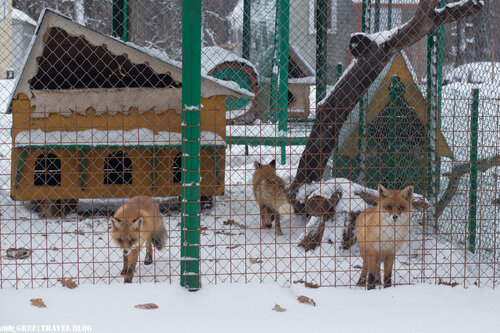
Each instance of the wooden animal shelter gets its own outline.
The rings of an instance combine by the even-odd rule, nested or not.
[[[429,165],[427,156],[429,137],[427,109],[427,102],[416,82],[416,77],[408,60],[403,54],[397,53],[369,89],[367,96],[367,107],[352,113],[342,129],[340,135],[339,146],[334,154],[332,172],[333,178],[363,179],[366,186],[374,188],[380,183],[397,188],[403,188],[409,185],[414,185],[416,193],[425,193],[426,172]],[[438,125],[436,132],[435,150],[438,157],[453,158],[452,152]]]
[[[12,115],[12,144],[11,197],[15,200],[44,201],[131,197],[135,195],[146,195],[154,197],[180,196],[181,187],[181,148],[182,74],[180,65],[157,52],[140,48],[86,28],[48,9],[43,14],[24,68],[13,94],[10,111]],[[226,138],[225,97],[252,98],[251,94],[206,76],[201,76],[201,99],[200,132],[201,196],[220,195],[224,193],[224,174]]]

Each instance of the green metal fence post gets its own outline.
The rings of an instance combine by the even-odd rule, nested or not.
[[[326,96],[327,72],[327,23],[326,0],[317,0],[316,3],[315,13],[316,17],[316,83],[316,105]]]
[[[387,25],[387,29],[390,30],[392,29],[392,0],[388,0],[388,12]]]
[[[280,0],[279,3],[279,62],[278,89],[278,136],[282,137],[286,136],[288,125],[288,75],[289,53],[289,22],[290,0]],[[281,163],[282,165],[286,164],[286,144],[281,144]]]
[[[435,229],[438,230],[438,222],[436,216],[436,203],[438,202],[439,186],[439,158],[436,151],[438,122],[440,118],[441,97],[442,75],[442,38],[441,36],[442,32],[438,29],[429,33],[427,39],[427,119],[428,125],[426,158],[427,162],[424,173],[426,185],[426,196],[432,206],[424,213],[434,222]],[[444,7],[444,0],[440,0],[440,4]]]
[[[125,42],[127,42],[128,38],[127,32],[128,28],[128,0],[113,0],[112,9],[112,35],[116,37],[120,38]]]
[[[336,83],[339,80],[342,75],[343,69],[342,63],[338,63],[336,67]]]
[[[251,0],[244,0],[243,7],[243,21],[242,56],[243,58],[249,60],[250,58],[251,33]]]
[[[476,247],[476,225],[477,203],[477,166],[478,144],[478,128],[479,106],[479,89],[472,89],[472,101],[470,125],[470,178],[469,201],[469,213],[468,236],[469,250],[474,254]]]
[[[374,23],[374,32],[379,32],[380,30],[380,0],[375,0],[375,4]]]
[[[398,107],[397,102],[399,94],[400,84],[398,77],[393,76],[391,79],[391,84],[389,90],[390,100],[389,107],[393,115],[392,119],[392,124],[388,124],[390,129],[388,136],[388,140],[390,144],[389,151],[387,164],[389,167],[387,180],[389,185],[393,188],[397,188],[396,179],[396,126],[397,120],[396,116]]]
[[[200,201],[200,130],[199,125],[200,121],[201,95],[201,0],[183,0],[182,5],[182,99],[183,106],[182,119],[182,159],[181,224],[181,285],[191,290],[196,290],[200,288]]]

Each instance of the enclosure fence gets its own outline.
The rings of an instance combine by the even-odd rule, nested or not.
[[[331,286],[356,287],[366,263],[363,247],[384,248],[378,258],[387,264],[391,253],[395,253],[391,284],[402,285],[421,283],[496,287],[500,279],[500,228],[497,218],[500,206],[500,88],[498,54],[498,11],[491,2],[419,0],[227,0],[191,1],[83,0],[71,2],[59,0],[7,0],[0,3],[0,288],[50,287],[70,278],[79,284],[169,282],[196,289],[205,284],[277,281],[281,285],[300,283],[312,288]],[[362,216],[376,208],[385,212],[376,239],[360,243]],[[141,238],[154,244],[151,259],[145,244],[129,250],[138,252],[137,265],[129,282],[126,268],[132,265],[124,244]],[[151,196],[159,205],[159,212],[142,202],[135,208],[119,208],[135,196]],[[158,217],[164,225],[166,236],[153,224]],[[397,190],[396,198],[388,204],[384,197]]]

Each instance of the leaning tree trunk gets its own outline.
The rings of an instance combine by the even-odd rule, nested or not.
[[[332,153],[341,127],[349,114],[392,57],[396,53],[416,43],[433,30],[444,24],[452,22],[477,12],[483,7],[483,0],[464,0],[449,4],[442,8],[438,8],[440,0],[421,0],[412,19],[403,25],[384,33],[369,34],[357,33],[351,36],[349,48],[354,60],[328,95],[318,106],[316,117],[310,136],[300,160],[297,173],[290,189],[290,197],[295,198],[297,191],[301,184],[308,183],[319,180],[323,172],[329,157]]]

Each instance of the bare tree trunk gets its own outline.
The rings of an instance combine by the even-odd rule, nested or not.
[[[381,34],[373,34],[357,33],[352,35],[350,42],[350,52],[356,58],[347,69],[345,73],[322,103],[318,107],[316,119],[300,161],[297,173],[290,189],[290,196],[294,198],[301,184],[319,180],[324,170],[328,158],[334,149],[340,128],[349,114],[395,53],[400,51],[414,44],[424,37],[431,31],[444,24],[452,22],[477,12],[483,7],[483,2],[475,0],[464,0],[452,3],[440,9],[438,0],[421,0],[413,18],[405,24],[392,30],[390,34],[383,40],[375,40]]]

